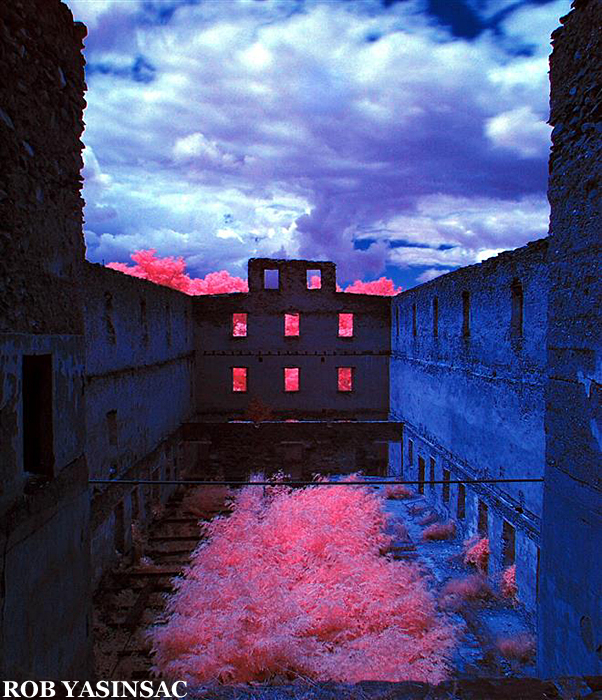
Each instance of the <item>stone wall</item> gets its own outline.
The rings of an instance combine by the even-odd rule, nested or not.
[[[551,122],[553,128],[548,195],[551,205],[549,258],[550,288],[547,347],[549,379],[546,388],[546,484],[544,496],[541,572],[541,603],[539,611],[539,658],[541,675],[600,674],[602,657],[602,622],[599,602],[602,579],[599,551],[602,532],[600,480],[601,419],[600,414],[601,357],[600,328],[602,280],[600,261],[600,165],[602,161],[600,122],[602,36],[599,29],[602,23],[602,5],[594,0],[574,2],[575,9],[561,21],[564,25],[553,34],[553,52],[551,58]]]
[[[89,511],[86,460],[84,455],[83,378],[84,363],[83,318],[79,289],[84,261],[80,183],[84,64],[81,51],[85,28],[75,23],[68,8],[57,0],[27,0],[0,4],[0,278],[0,677],[14,679],[87,678],[90,670],[89,567]]]
[[[272,410],[274,417],[303,418],[347,417],[374,419],[386,418],[388,411],[388,376],[390,345],[390,298],[335,292],[335,264],[310,261],[290,261],[259,259],[249,261],[250,292],[194,298],[197,362],[197,412],[226,417],[241,417],[253,399],[258,399]],[[284,371],[285,367],[299,367],[300,385],[298,392],[284,392]],[[246,392],[233,392],[232,387],[232,367],[247,367],[248,385]],[[353,367],[353,392],[338,391],[337,367]],[[264,289],[261,283],[263,268],[280,270],[280,285],[278,289]],[[233,313],[247,313],[247,336],[235,338],[232,333]],[[285,313],[299,313],[299,336],[287,337],[284,333]],[[353,313],[353,337],[339,337],[339,313]],[[323,267],[321,289],[307,289],[306,271]]]
[[[191,299],[185,294],[96,265],[86,263],[85,331],[86,361],[86,452],[91,478],[109,479],[156,478],[175,478],[183,466],[179,460],[179,426],[191,415],[193,400],[193,337]],[[92,547],[95,583],[109,563],[119,554],[129,552],[131,545],[131,524],[134,519],[143,523],[150,516],[153,505],[165,500],[172,491],[168,488],[96,486],[92,505]]]
[[[466,478],[542,478],[545,452],[543,432],[547,282],[544,260],[548,243],[544,240],[448,274],[394,297],[392,310],[391,417],[404,423],[402,472],[405,479],[419,479],[421,464],[426,478],[444,479],[444,469],[451,480]],[[504,520],[515,529],[517,574],[520,598],[532,610],[536,602],[537,550],[541,512],[542,484],[467,485],[462,518],[462,493],[455,484],[444,490],[442,485],[426,486],[425,491],[441,511],[457,519],[468,536],[477,532],[479,500],[487,506],[487,528],[491,545],[490,574],[496,576],[504,565],[502,530]]]

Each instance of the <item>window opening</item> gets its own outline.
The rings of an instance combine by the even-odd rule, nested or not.
[[[140,516],[139,491],[136,485],[131,492],[131,519],[134,521],[138,520]]]
[[[125,551],[125,528],[124,507],[123,500],[115,507],[114,514],[115,521],[114,532],[114,547],[118,554],[123,554]]]
[[[433,336],[438,338],[438,318],[439,314],[438,303],[438,297],[433,297]]]
[[[419,480],[418,491],[420,494],[424,494],[425,469],[425,461],[423,457],[419,456],[418,459],[418,480]]]
[[[264,289],[279,289],[279,269],[264,269]]]
[[[429,461],[430,473],[430,484],[431,488],[435,488],[434,480],[435,482],[435,467],[436,463],[434,458],[430,457]]]
[[[109,292],[105,292],[104,297],[104,318],[106,331],[109,343],[114,345],[116,342],[116,333],[113,321],[113,295]]]
[[[408,461],[409,465],[413,465],[413,451],[414,445],[413,440],[409,440],[408,443]]]
[[[339,337],[353,337],[354,333],[354,313],[339,313],[339,326],[338,333]]]
[[[288,337],[298,337],[300,334],[300,313],[286,313],[284,321],[284,335]]]
[[[514,565],[515,561],[515,528],[505,520],[503,520],[502,533],[503,555],[503,566],[506,567]]]
[[[106,422],[108,439],[109,445],[114,446],[118,446],[118,433],[117,414],[117,410],[111,410],[106,413]]]
[[[514,336],[522,337],[523,333],[523,290],[522,285],[518,280],[514,280],[511,287],[511,331]]]
[[[443,490],[442,494],[444,503],[448,504],[450,499],[450,471],[447,469],[443,469]]]
[[[247,337],[247,313],[232,313],[232,337]]]
[[[470,335],[470,295],[468,291],[464,291],[462,294],[462,307],[463,311],[462,332],[462,336],[467,339]]]
[[[488,537],[488,507],[483,501],[479,500],[478,505],[478,534],[482,537]]]
[[[147,317],[147,305],[145,299],[140,299],[140,325],[142,329],[142,341],[144,346],[147,346],[149,342],[149,337]]]
[[[317,269],[308,269],[306,275],[306,279],[307,289],[321,289],[321,270]]]
[[[412,334],[415,338],[417,334],[417,319],[416,304],[412,304]]]
[[[353,389],[353,368],[349,367],[337,367],[338,375],[338,392],[351,392]]]
[[[53,442],[52,354],[23,356],[22,364],[23,436],[23,466],[25,472],[41,475],[49,478],[53,476],[54,465]]]
[[[300,369],[297,367],[285,367],[284,370],[284,388],[286,392],[295,392],[299,391],[300,385]]]
[[[457,518],[461,520],[465,519],[465,496],[466,492],[464,484],[458,484],[457,501]]]
[[[247,392],[247,367],[232,367],[232,392]]]

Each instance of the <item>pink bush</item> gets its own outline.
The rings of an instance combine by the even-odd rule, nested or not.
[[[413,496],[413,491],[405,486],[400,484],[396,485],[387,485],[384,490],[384,497],[387,499],[404,499]]]
[[[449,520],[444,523],[435,523],[429,526],[422,534],[422,538],[425,540],[443,540],[453,538],[456,532],[456,526],[454,520]]]
[[[343,488],[317,486],[294,490],[281,486],[267,488],[247,487],[238,492],[231,517],[215,519],[205,527],[210,542],[199,545],[184,578],[177,582],[177,590],[168,603],[168,622],[151,630],[155,669],[166,676],[200,683],[215,679],[225,682],[243,682],[300,676],[341,681],[412,679],[436,683],[448,676],[448,660],[455,644],[456,631],[449,621],[436,612],[435,602],[416,566],[378,556],[391,539],[382,533],[387,519],[380,496],[367,487]]]
[[[503,569],[501,580],[501,587],[502,595],[506,597],[513,598],[517,595],[518,590],[516,582],[516,564]]]
[[[419,523],[422,526],[428,526],[438,521],[438,515],[434,512],[430,512],[425,515],[425,517],[420,520]]]
[[[525,662],[530,660],[534,657],[535,651],[535,639],[530,633],[522,633],[512,637],[500,638],[496,641],[496,645],[501,654],[506,658]]]
[[[440,604],[443,609],[456,610],[467,602],[471,602],[493,598],[493,593],[486,579],[480,575],[476,574],[460,579],[452,579],[445,584],[440,593]]]
[[[377,280],[366,282],[359,280],[357,280],[345,288],[345,293],[369,294],[374,295],[393,296],[403,291],[401,287],[396,288],[393,281],[383,276]]]
[[[227,501],[231,496],[231,492],[229,488],[225,486],[200,486],[188,492],[182,502],[182,506],[183,510],[187,511],[200,518],[210,515],[217,511],[224,509],[227,505]]]
[[[465,549],[464,562],[467,563],[472,564],[481,572],[486,574],[488,569],[489,549],[489,542],[488,538],[479,538],[478,536],[468,540],[464,543]]]

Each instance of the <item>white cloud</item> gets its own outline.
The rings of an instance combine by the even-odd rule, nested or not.
[[[432,280],[440,276],[445,274],[451,270],[446,269],[430,268],[419,274],[416,279],[418,283],[424,283]]]
[[[523,106],[500,114],[490,119],[485,122],[485,132],[495,147],[501,147],[513,152],[522,158],[529,158],[545,156],[549,149],[551,128],[542,120],[538,118],[528,106]]]

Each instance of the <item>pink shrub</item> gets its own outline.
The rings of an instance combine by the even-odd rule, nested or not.
[[[478,536],[468,540],[464,543],[465,549],[464,562],[466,563],[473,564],[481,573],[487,573],[488,568],[489,550],[489,542],[488,538],[479,538]]]
[[[440,616],[416,566],[378,556],[391,539],[382,533],[387,519],[380,496],[367,487],[344,488],[317,486],[293,490],[283,486],[266,489],[247,487],[238,492],[231,517],[215,519],[205,527],[210,540],[195,551],[192,563],[168,603],[168,622],[150,631],[156,670],[167,676],[199,683],[215,679],[226,682],[245,682],[293,675],[342,681],[413,679],[435,683],[447,677],[449,657],[455,644],[456,631],[446,618]]]
[[[384,490],[384,497],[387,499],[404,499],[413,496],[413,491],[405,486],[400,484],[396,485],[387,485]]]
[[[229,488],[225,486],[201,486],[188,492],[183,500],[182,505],[183,510],[187,511],[200,518],[205,517],[225,508],[227,504],[227,499],[231,498],[231,492]]]
[[[501,587],[502,595],[509,598],[514,598],[517,594],[518,590],[516,582],[516,564],[503,569],[501,580]]]
[[[445,584],[440,593],[440,604],[443,609],[456,610],[467,602],[472,602],[489,599],[494,597],[493,592],[483,576],[476,574],[460,579],[452,579]]]
[[[438,521],[438,516],[435,512],[431,512],[426,514],[426,516],[419,521],[419,524],[424,527],[424,526],[428,526]]]
[[[535,651],[535,639],[531,634],[525,633],[521,633],[514,637],[500,638],[496,641],[496,645],[501,654],[506,658],[524,662],[529,661],[534,657]]]
[[[456,526],[454,520],[449,520],[444,523],[435,523],[431,525],[422,533],[422,538],[425,540],[443,540],[453,538],[456,532]]]

